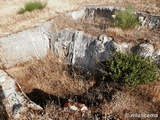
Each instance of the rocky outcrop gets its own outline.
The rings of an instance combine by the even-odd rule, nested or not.
[[[17,64],[23,63],[33,59],[33,58],[37,58],[38,59],[44,57],[47,53],[49,49],[49,33],[51,22],[47,22],[43,24],[43,25],[28,29],[5,37],[0,38],[0,65],[5,67],[6,68],[12,67],[16,65]]]
[[[52,39],[53,51],[60,60],[66,59],[65,60],[68,64],[82,66],[85,68],[89,69],[93,69],[99,61],[104,61],[108,59],[110,55],[111,52],[115,50],[118,51],[125,53],[128,51],[130,51],[134,53],[138,52],[141,56],[142,55],[146,57],[150,57],[149,56],[155,60],[159,60],[158,59],[160,55],[160,51],[159,49],[155,49],[153,44],[147,43],[141,43],[137,44],[132,42],[126,42],[118,43],[116,42],[111,38],[104,35],[100,35],[99,37],[91,36],[81,31],[65,29],[66,30],[60,30],[53,33],[51,39]]]
[[[113,7],[109,6],[98,6],[96,7],[86,7],[77,11],[69,12],[68,15],[74,20],[82,19],[91,20],[95,19],[96,17],[108,20],[110,20],[110,21],[114,19],[112,16],[114,15],[114,12],[120,10],[120,8]],[[142,23],[142,28],[143,26],[147,26],[151,29],[160,29],[160,15],[153,15],[146,13],[139,12],[135,12],[135,13]],[[124,10],[123,8],[122,10]]]
[[[65,59],[66,62],[71,65],[77,65],[82,66],[85,68],[93,68],[96,64],[96,62],[106,60],[109,56],[111,50],[115,47],[113,42],[111,38],[104,36],[100,36],[99,38],[88,35],[81,31],[73,30],[69,30],[65,29],[67,30],[63,30],[55,32],[52,36],[52,38],[53,52],[60,58]]]
[[[30,100],[21,89],[21,88],[18,83],[5,72],[2,70],[0,70],[0,86],[2,87],[2,91],[0,91],[1,92],[0,95],[2,95],[4,96],[3,101],[4,106],[5,104],[5,108],[9,117],[10,118],[15,119],[19,119],[24,117],[24,116],[28,118],[34,118],[35,113],[37,112],[41,112],[44,110],[38,105],[37,105]]]
[[[142,28],[144,26],[147,26],[151,29],[160,29],[160,15],[152,15],[144,13],[137,13],[137,15],[138,15],[140,20],[141,20],[142,24]]]
[[[54,21],[47,21],[41,25],[16,33],[0,38],[0,65],[4,67],[5,68],[9,68],[14,66],[17,64],[26,62],[35,58],[39,59],[45,56],[50,48],[52,49],[51,47],[51,37],[53,42],[56,38],[54,35],[59,33],[51,33],[51,26]],[[107,20],[111,20],[113,19],[113,15],[116,10],[118,10],[118,8],[106,6],[98,6],[96,7],[86,7],[80,10],[75,11],[66,13],[65,15],[71,17],[71,19],[76,20],[82,19],[89,22],[90,21],[94,22],[94,19],[98,18]],[[79,44],[82,43],[77,41],[84,41],[84,43],[88,44],[90,43],[86,43],[87,39],[91,42],[93,42],[96,38],[97,40],[97,36],[90,36],[86,35],[81,31],[77,32],[73,30],[71,31],[73,32],[67,33],[65,29],[64,32],[60,32],[59,39],[68,40],[64,42],[67,44],[73,43],[71,38],[62,39],[67,36],[66,35],[66,34],[70,34],[71,35],[67,35],[69,37],[74,35],[75,39],[79,39],[73,44]],[[150,15],[146,13],[138,13],[137,11],[137,14],[141,20],[142,22],[142,26],[148,26],[152,29],[154,28],[159,29],[160,25],[160,16]],[[117,43],[113,43],[117,45],[120,47],[116,49],[127,49],[125,48],[128,44],[132,44],[130,43]],[[82,55],[79,56],[75,55],[73,57],[73,64],[75,60],[74,58],[79,59],[80,62],[80,58],[85,55],[80,54]],[[107,37],[107,45],[113,42],[109,42],[112,38],[108,38],[106,35],[105,39],[102,43],[106,40],[106,36]],[[94,45],[90,45],[88,49],[86,50],[90,51],[94,51],[96,50],[92,50]],[[85,51],[81,45],[82,49],[80,48],[82,53],[87,53],[89,52]],[[57,44],[52,46],[61,45],[61,44],[62,43],[52,42],[53,43]],[[71,63],[71,57],[68,57],[67,58],[69,63]],[[81,33],[83,34],[81,38],[76,36],[80,36]],[[68,52],[70,56],[71,56],[72,52]],[[94,44],[100,44],[100,42],[98,42]],[[107,54],[109,53],[105,52],[102,54]],[[86,62],[88,59],[84,58]],[[70,45],[71,48],[74,45]],[[60,51],[60,48],[56,49]],[[102,53],[101,55],[98,58],[101,58]],[[87,62],[83,63],[87,65]],[[97,57],[97,55],[93,55],[91,56],[96,56]],[[80,45],[78,46],[75,47],[80,47]],[[60,30],[56,30],[54,31],[58,31]],[[98,48],[95,49],[99,49],[99,46]],[[52,50],[55,51],[56,53],[56,50]],[[78,48],[73,48],[76,49]]]

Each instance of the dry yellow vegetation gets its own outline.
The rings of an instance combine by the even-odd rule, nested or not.
[[[135,1],[131,0],[81,0],[77,1],[73,0],[40,0],[43,2],[47,2],[48,3],[45,9],[41,10],[37,10],[32,12],[27,12],[24,14],[20,15],[17,13],[19,9],[23,7],[25,2],[30,1],[32,0],[23,1],[25,0],[16,0],[12,1],[8,0],[1,0],[0,3],[0,37],[25,29],[26,29],[41,23],[42,22],[54,17],[55,16],[60,13],[65,13],[66,11],[70,11],[79,9],[85,6],[94,6],[103,5],[120,7],[124,7],[129,4],[132,4],[135,8],[137,11],[148,12],[152,14],[156,14],[160,13],[160,11],[159,0],[133,0]]]

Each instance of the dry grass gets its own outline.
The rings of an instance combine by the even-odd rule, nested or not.
[[[20,0],[12,1],[12,2],[8,0],[9,1],[0,1],[0,6],[1,10],[0,11],[1,16],[0,23],[0,37],[6,35],[20,31],[37,25],[40,24],[45,21],[51,18],[52,18],[58,14],[56,13],[61,13],[65,12],[69,10],[72,10],[78,8],[75,6],[73,6],[65,2],[64,4],[62,0],[49,0],[48,3],[48,4],[45,9],[41,10],[37,10],[32,12],[27,12],[24,14],[20,15],[17,13],[20,8],[22,8],[26,1]],[[47,0],[42,0],[40,1],[44,2]]]
[[[82,114],[78,112],[75,112],[70,110],[66,110],[58,106],[53,103],[48,103],[45,109],[46,113],[49,113],[50,118],[52,119],[67,120],[85,120],[85,117],[89,119],[90,118],[92,118],[91,113],[87,113],[82,116]]]
[[[97,113],[97,112],[101,113],[106,117],[110,115],[114,115],[120,117],[118,118],[122,118],[119,120],[129,120],[133,118],[127,118],[126,119],[125,114],[134,114],[138,113],[145,114],[160,114],[159,109],[158,103],[156,104],[155,104],[152,102],[142,98],[144,96],[136,96],[138,95],[134,92],[133,92],[126,90],[120,91],[118,90],[114,96],[113,96],[111,101],[107,103],[103,103],[96,107],[90,107],[91,113],[84,114],[87,119],[92,119],[94,118],[93,113]],[[67,111],[59,106],[53,103],[48,103],[46,107],[45,108],[46,113],[49,113],[50,118],[54,118],[52,119],[58,118],[62,120],[68,119],[71,120],[73,119],[78,120],[84,119],[84,116],[79,116],[79,113],[77,112],[72,111],[68,110]],[[157,118],[142,118],[142,120],[157,120]],[[134,120],[139,120],[139,118],[134,118]]]
[[[32,13],[26,12],[26,13],[22,15],[18,15],[17,12],[19,9],[19,8],[23,7],[23,6],[26,1],[20,0],[15,0],[13,1],[7,0],[3,1],[0,1],[0,18],[1,16],[0,23],[0,37],[1,37],[8,34],[17,32],[18,31],[29,28],[42,22],[54,17],[55,16],[60,13],[63,13],[67,11],[76,10],[81,8],[85,6],[105,5],[121,7],[125,7],[126,5],[131,4],[134,6],[137,11],[142,11],[146,12],[147,11],[151,13],[156,14],[160,13],[159,0],[133,0],[135,1],[129,0],[92,0],[94,1],[88,0],[81,0],[77,1],[73,0],[49,0],[48,3],[48,4],[44,10],[40,11],[39,10],[31,12]],[[40,1],[44,2],[47,0],[42,0]]]
[[[29,63],[27,63],[8,69],[7,72],[17,80],[21,86],[25,93],[30,93],[32,90],[37,89],[42,91],[46,93],[47,94],[53,95],[61,97],[65,97],[67,95],[81,95],[84,93],[95,84],[95,80],[85,81],[80,78],[72,78],[68,72],[68,67],[65,65],[61,63],[49,53],[46,57],[40,60],[34,60]],[[54,103],[48,103],[45,107],[45,111],[47,113],[42,116],[36,115],[34,116],[38,116],[34,118],[42,120],[51,118],[53,119],[58,118],[62,120],[66,120],[67,119],[71,120],[75,118],[81,120],[79,119],[89,118],[93,119],[93,113],[96,113],[96,111],[100,111],[104,114],[106,115],[110,115],[111,114],[120,116],[123,120],[125,119],[127,120],[124,116],[125,113],[153,113],[157,114],[158,112],[158,105],[160,101],[160,85],[158,80],[157,82],[149,84],[141,85],[139,85],[136,91],[131,91],[128,89],[121,87],[121,90],[115,90],[117,91],[113,96],[111,101],[105,104],[103,103],[96,107],[90,107],[92,114],[90,112],[85,114],[84,116],[79,115],[79,113],[68,110],[66,110],[62,107]],[[42,95],[40,93],[39,97],[44,95]]]
[[[136,92],[137,90],[137,95],[141,96],[143,100],[144,99],[148,100],[152,102],[160,105],[160,81],[155,81],[157,82],[147,84],[141,85],[138,86]]]
[[[112,25],[112,23],[103,20],[95,17],[93,21],[79,20],[75,20],[77,21],[72,20],[68,17],[63,15],[59,15],[54,18],[53,23],[51,27],[52,32],[54,32],[57,30],[62,30],[68,28],[75,30],[78,30],[83,31],[83,32],[92,36],[96,36],[96,37],[100,35],[101,34],[105,34],[109,37],[114,38],[115,41],[120,43],[123,42],[131,42],[135,41],[138,43],[143,42],[146,40],[150,40],[151,43],[158,41],[159,41],[160,34],[155,30],[150,30],[146,27],[145,27],[139,31],[138,32],[137,28],[128,30],[125,30],[125,31],[120,28],[115,27],[111,27]],[[160,47],[158,44],[155,48],[159,49]]]
[[[94,22],[90,22],[83,20],[71,20],[70,17],[64,16],[65,15],[60,15],[56,17],[55,17],[53,21],[54,21],[54,22],[51,27],[51,29],[54,33],[55,30],[62,30],[68,28],[75,30],[79,30],[84,32],[85,33],[89,34],[93,36],[97,36],[96,37],[103,33],[104,33],[103,25],[106,26],[107,26],[107,22],[106,24],[105,22],[100,24],[95,22],[93,23]]]
[[[63,96],[73,94],[81,94],[85,92],[86,90],[92,86],[94,82],[92,81],[85,81],[81,78],[75,77],[77,78],[74,78],[69,75],[67,66],[61,63],[60,64],[56,58],[55,58],[50,54],[44,58],[40,60],[35,60],[30,63],[26,63],[26,64],[15,67],[7,70],[9,74],[15,78],[19,83],[25,93],[30,93],[33,89],[37,89],[42,90],[47,93],[50,94],[62,97]]]
[[[125,92],[119,91],[113,96],[113,100],[106,104],[102,106],[102,109],[103,113],[109,115],[109,114],[113,114],[113,113],[118,115],[118,116],[124,120],[124,119],[127,120],[129,119],[125,117],[125,115],[126,113],[131,114],[141,113],[142,114],[159,114],[158,110],[158,106],[154,104],[149,101],[147,101],[143,99],[142,99],[133,92]],[[154,120],[154,119],[156,120],[157,118],[143,118],[146,120],[152,120],[150,119]],[[138,120],[140,118],[134,118],[134,120]],[[131,119],[133,118],[128,118]]]

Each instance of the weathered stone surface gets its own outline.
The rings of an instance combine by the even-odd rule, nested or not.
[[[107,6],[100,6],[96,7],[86,7],[82,9],[76,11],[70,12],[66,15],[72,16],[70,17],[74,20],[83,19],[92,20],[96,17],[111,19],[113,19],[112,16],[117,9],[118,8],[116,8],[109,6],[105,7]]]
[[[38,105],[37,105],[30,100],[23,92],[21,89],[21,88],[18,83],[5,72],[2,70],[0,70],[0,85],[2,88],[2,90],[0,94],[4,94],[3,103],[6,109],[7,113],[9,117],[9,118],[18,119],[19,119],[24,116],[33,117],[34,115],[35,112],[43,111],[43,109]],[[34,113],[32,113],[33,111]]]
[[[45,56],[46,55],[48,50],[49,50],[49,30],[51,23],[52,22],[47,22],[42,25],[38,27],[25,30],[21,32],[15,33],[17,34],[12,34],[8,36],[0,38],[0,63],[1,67],[2,65],[6,67],[7,68],[12,67],[17,64],[26,62],[34,58],[36,58],[38,59]]]
[[[160,15],[152,15],[144,13],[137,13],[137,15],[138,15],[141,22],[142,22],[142,26],[147,26],[151,29],[160,29]]]
[[[97,17],[108,20],[112,20],[113,19],[112,15],[113,16],[115,11],[120,10],[120,8],[113,7],[109,6],[99,6],[95,7],[86,7],[82,9],[76,11],[70,12],[68,14],[73,20],[82,19],[92,20]],[[160,29],[160,15],[152,15],[147,13],[137,12],[136,11],[137,16],[140,20],[142,22],[142,26],[147,26],[151,29]]]
[[[45,56],[50,47],[50,43],[49,43],[51,35],[50,34],[50,27],[52,23],[53,22],[49,21],[41,25],[34,28],[28,29],[21,32],[15,33],[17,34],[12,34],[9,36],[4,37],[0,38],[0,65],[5,67],[8,68],[13,66],[17,64],[26,62],[34,58],[38,59]],[[116,10],[118,10],[118,8],[116,8],[108,6],[100,6],[96,7],[86,7],[80,10],[67,13],[66,15],[72,16],[70,17],[75,20],[79,19],[92,20],[95,18],[113,19],[112,15],[113,15]],[[155,16],[142,13],[137,13],[140,18],[141,16],[142,24],[143,26],[147,25],[151,28],[159,28],[160,26],[159,16]],[[94,42],[93,41],[98,38],[94,37],[85,35],[81,36],[84,38],[77,37],[76,35],[80,36],[80,32],[78,35],[78,33],[74,34],[74,31],[69,33],[68,37],[75,37],[76,41],[76,42],[71,42],[72,38],[67,38],[63,40],[69,39],[62,44],[69,44],[70,48],[68,49],[73,49],[76,51],[77,48],[72,48],[74,44],[78,44],[79,46],[80,42],[77,42],[83,40],[85,42],[82,44],[90,44],[85,41],[89,41],[86,39],[90,39],[90,42]],[[84,53],[88,53],[88,51],[94,51],[96,50],[91,50],[94,45],[93,44],[89,46],[88,47],[86,52],[81,45],[81,48],[77,51],[83,53],[79,56],[76,55],[78,54],[74,54],[73,58],[71,61],[71,57],[67,57],[67,61],[70,63],[73,61],[72,63],[76,63],[75,60],[75,56],[77,60],[76,60],[78,63],[87,64],[87,60],[89,62],[88,58],[84,57],[81,61],[82,56],[85,56]],[[126,49],[125,47],[131,43],[113,43],[119,46],[120,47],[117,48],[122,50],[120,51],[125,51],[121,49]],[[59,36],[63,36],[62,38],[57,38],[62,40],[65,35],[66,38],[66,32],[62,32],[60,33],[61,35]],[[62,57],[61,51],[63,53],[61,49],[58,49],[53,51],[60,53]],[[54,46],[55,46],[62,45],[61,44],[56,42]],[[93,53],[92,57],[97,57],[94,52],[90,52]],[[69,56],[73,56],[71,52],[69,52]],[[101,52],[101,55],[98,55],[98,58],[101,58],[102,54]],[[97,40],[96,44],[100,44]],[[103,52],[103,54],[107,54],[109,53]],[[100,49],[99,47],[95,49]],[[85,65],[86,67],[89,65]],[[109,40],[108,43],[106,44],[109,44]]]
[[[52,34],[52,39],[53,51],[60,60],[65,59],[68,64],[76,65],[81,66],[88,69],[94,68],[99,61],[104,61],[108,59],[112,50],[113,52],[114,50],[119,51],[125,53],[130,51],[136,53],[134,52],[138,52],[141,56],[142,55],[146,57],[150,56],[154,59],[157,60],[159,57],[159,49],[156,50],[152,44],[148,43],[141,43],[137,45],[135,43],[131,42],[127,43],[128,42],[117,43],[111,38],[104,35],[100,35],[99,37],[95,37],[88,35],[81,31],[65,29],[66,30],[59,30]]]
[[[112,45],[113,43],[111,38],[107,37],[100,37],[98,38],[88,35],[81,31],[77,31],[69,30],[65,29],[67,30],[63,30],[55,32],[52,36],[52,40],[53,50],[56,55],[60,58],[61,58],[65,59],[68,64],[80,65],[86,68],[92,68],[98,61],[95,60],[105,60],[108,56],[109,58],[110,49],[112,49]]]

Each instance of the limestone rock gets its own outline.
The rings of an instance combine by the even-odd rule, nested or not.
[[[42,112],[44,110],[41,107],[30,100],[21,89],[21,88],[18,83],[5,72],[2,70],[0,70],[0,86],[2,87],[3,93],[0,93],[0,94],[4,94],[4,96],[3,103],[6,109],[7,113],[9,117],[10,118],[15,119],[19,119],[25,116],[29,118],[34,118],[34,113],[38,112]]]
[[[108,20],[110,20],[114,19],[114,12],[118,10],[120,10],[120,8],[113,7],[109,6],[97,6],[95,7],[86,7],[76,11],[70,12],[66,15],[72,16],[70,17],[74,20],[83,19],[92,20],[96,18],[96,17]],[[142,23],[142,26],[147,26],[151,29],[160,29],[160,15],[153,15],[146,13],[140,12],[136,12],[136,14],[139,19]],[[124,10],[123,7],[122,10]]]
[[[139,43],[137,46],[135,43],[131,42],[126,42],[118,43],[116,42],[111,38],[104,35],[100,35],[99,37],[95,37],[88,35],[81,31],[66,29],[64,30],[59,30],[52,34],[52,39],[53,51],[60,60],[63,61],[64,58],[66,62],[66,63],[71,65],[80,66],[81,66],[88,69],[92,69],[96,66],[98,62],[107,60],[110,56],[110,53],[115,50],[124,53],[131,51],[132,52],[137,52],[141,55],[146,56],[144,57],[149,57],[149,56],[155,60],[157,60],[159,57],[159,49],[156,50],[152,44],[148,43]]]

